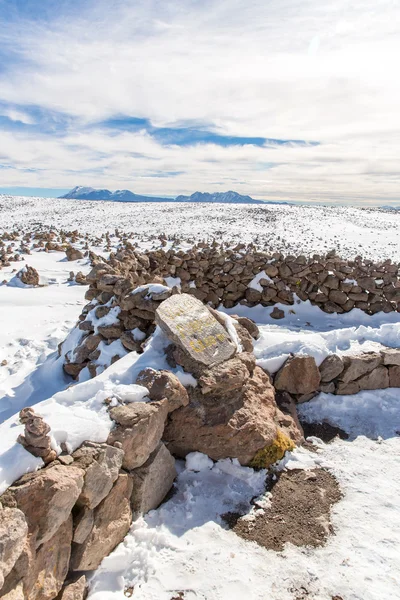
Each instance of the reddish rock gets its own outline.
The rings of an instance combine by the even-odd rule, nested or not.
[[[315,359],[311,356],[294,356],[293,358],[289,358],[278,372],[275,378],[274,385],[277,390],[290,392],[290,394],[303,395],[313,394],[319,389],[320,381],[320,375],[318,367],[316,366]]]

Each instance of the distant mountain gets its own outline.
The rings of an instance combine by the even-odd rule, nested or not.
[[[213,193],[201,192],[196,192],[189,196],[180,195],[176,199],[177,202],[192,202],[215,203],[223,203],[242,204],[247,203],[265,204],[264,201],[254,199],[249,196],[245,196],[233,191],[226,192],[217,192]]]
[[[212,193],[202,192],[196,192],[190,196],[181,195],[175,198],[168,198],[137,195],[128,190],[119,190],[112,192],[106,189],[96,189],[89,187],[78,186],[59,198],[71,199],[94,200],[105,200],[121,202],[169,202],[212,203],[249,204],[259,204],[272,203],[254,199],[249,196],[245,196],[233,191]]]
[[[112,192],[106,189],[100,189],[100,190],[88,187],[77,186],[60,198],[72,199],[93,200],[105,200],[121,202],[165,202],[170,201],[170,199],[144,196],[135,194],[127,190],[119,190]]]

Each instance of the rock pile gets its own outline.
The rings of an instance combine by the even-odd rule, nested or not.
[[[252,335],[257,336],[257,327],[247,319],[236,321],[209,310],[198,300],[189,295],[172,295],[168,289],[168,298],[162,302],[141,295],[139,303],[150,304],[155,312],[155,319],[171,342],[165,352],[172,367],[178,364],[197,377],[197,386],[186,389],[171,371],[146,368],[140,372],[133,387],[143,400],[124,404],[108,401],[110,418],[116,423],[105,444],[87,442],[73,453],[49,457],[50,463],[42,470],[23,476],[0,497],[0,540],[11,540],[0,544],[0,597],[9,600],[52,600],[58,598],[81,600],[85,597],[86,579],[80,573],[94,570],[126,535],[133,519],[159,505],[169,491],[176,476],[174,455],[184,457],[191,451],[205,452],[212,458],[238,458],[242,464],[267,467],[302,440],[302,430],[291,413],[293,406],[280,410],[275,401],[274,389],[267,374],[255,364],[255,357],[249,350]],[[49,451],[49,428],[30,407],[20,412],[20,419],[25,425],[25,433],[18,440],[37,457]]]
[[[274,377],[274,387],[279,392],[287,394],[297,402],[304,402],[309,400],[319,392],[347,395],[355,394],[363,390],[385,389],[389,387],[400,387],[400,350],[388,348],[379,352],[371,352],[354,355],[339,356],[335,354],[329,355],[318,368],[312,356],[294,356],[289,358]]]
[[[16,276],[20,279],[23,284],[32,287],[37,287],[39,284],[39,275],[38,271],[34,268],[27,265],[18,272]]]

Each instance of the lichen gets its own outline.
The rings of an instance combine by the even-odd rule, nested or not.
[[[267,468],[277,461],[282,459],[286,451],[290,451],[294,449],[295,445],[289,437],[280,430],[278,430],[276,437],[271,444],[257,451],[257,452],[249,464],[249,466],[258,469]]]

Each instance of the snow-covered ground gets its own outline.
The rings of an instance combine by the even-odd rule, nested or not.
[[[241,539],[223,524],[220,514],[248,507],[251,498],[263,492],[265,473],[241,467],[233,461],[212,462],[198,457],[178,465],[179,475],[174,496],[164,505],[135,522],[124,542],[106,559],[91,580],[89,600],[113,600],[126,598],[124,590],[133,586],[133,600],[333,600],[395,600],[400,597],[400,477],[400,389],[388,389],[344,397],[322,394],[299,408],[304,421],[326,421],[349,432],[349,441],[336,440],[328,446],[318,441],[318,453],[298,449],[283,461],[287,468],[326,467],[338,478],[344,498],[334,506],[332,520],[335,532],[324,546],[316,549],[287,546],[281,554]],[[156,334],[144,355],[128,354],[96,378],[70,387],[71,381],[64,376],[56,350],[78,318],[84,303],[85,287],[67,282],[70,270],[88,272],[87,260],[66,263],[64,253],[33,252],[24,262],[38,269],[45,285],[37,289],[0,285],[0,365],[0,410],[0,438],[0,490],[4,490],[15,478],[42,464],[14,442],[21,429],[16,416],[21,407],[33,404],[51,426],[55,449],[64,441],[73,449],[87,437],[100,441],[106,440],[111,424],[102,400],[111,395],[131,401],[140,398],[140,392],[129,387],[144,364],[163,368],[163,338]],[[237,307],[227,312],[247,314],[260,324],[261,334],[254,351],[260,364],[275,371],[291,351],[313,354],[320,363],[328,353],[378,349],[382,344],[400,348],[400,313],[370,315],[354,310],[344,315],[328,315],[304,302],[285,309],[286,318],[278,322],[270,318],[271,309]],[[295,236],[295,219],[314,236],[317,228],[329,248],[337,243],[329,232],[329,211],[346,227],[353,227],[353,239],[350,235],[347,251],[399,259],[399,248],[391,246],[398,226],[390,214],[349,209],[327,209],[292,207],[285,217],[281,212],[287,208],[260,208],[276,214],[275,227],[286,220],[293,244],[304,242]],[[107,218],[90,207],[77,211],[60,205],[57,214],[54,202],[46,199],[49,209],[20,201],[13,217],[6,201],[1,201],[1,226],[7,228],[14,224],[32,225],[33,221],[102,233],[105,221],[110,231],[117,225],[129,231],[128,215],[136,232],[173,230],[179,219],[168,221],[170,215],[146,211],[141,221],[137,216],[140,207],[110,204]],[[213,219],[222,211],[233,219],[240,218],[242,207],[192,206],[193,212],[180,221],[181,228],[202,215],[195,231],[213,233]],[[271,245],[279,242],[273,223],[260,222],[257,226],[265,236],[274,231]],[[10,281],[23,263],[13,263],[1,272],[0,279]],[[255,219],[250,215],[243,235],[254,235]],[[233,223],[231,230],[237,236],[243,223]],[[307,214],[321,221],[307,224]],[[356,233],[363,217],[366,230]],[[179,374],[186,386],[195,383]],[[207,210],[210,214],[210,226],[206,229]],[[366,251],[354,250],[362,242]],[[320,242],[314,237],[316,251]]]
[[[107,230],[113,232],[116,227],[126,232],[132,232],[135,241],[164,233],[177,236],[182,239],[188,238],[201,239],[214,237],[218,240],[223,239],[236,242],[257,242],[260,246],[287,253],[325,253],[333,248],[344,258],[352,258],[360,254],[367,258],[400,260],[399,238],[400,234],[400,212],[342,207],[302,205],[253,205],[162,203],[126,203],[4,196],[0,196],[0,228],[9,229],[21,226],[26,229],[40,224],[95,234],[100,234]]]

